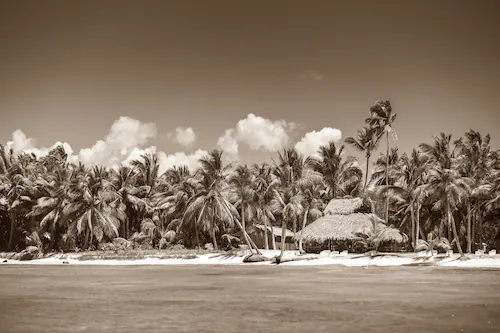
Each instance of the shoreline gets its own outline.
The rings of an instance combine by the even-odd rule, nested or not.
[[[408,266],[406,267],[416,266],[446,267],[465,268],[500,268],[500,255],[484,256],[468,255],[468,260],[460,260],[459,255],[426,257],[410,254],[396,255],[388,253],[373,258],[365,256],[350,254],[346,256],[338,255],[323,256],[317,255],[296,256],[294,251],[286,251],[282,262],[279,266],[325,266],[332,265],[348,267],[374,266],[383,267]],[[179,265],[242,265],[246,266],[255,265],[276,265],[268,261],[249,263],[244,263],[243,258],[247,253],[239,253],[235,255],[224,253],[197,254],[196,258],[187,259],[177,258],[160,258],[152,256],[134,260],[128,259],[123,260],[117,259],[95,259],[79,260],[80,255],[76,253],[66,254],[64,258],[56,255],[48,258],[24,260],[1,259],[1,265],[60,265],[64,264],[75,265],[127,266],[142,265],[156,265],[160,266]],[[262,250],[262,254],[270,259],[280,251]]]

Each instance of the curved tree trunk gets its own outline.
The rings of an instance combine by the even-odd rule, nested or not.
[[[469,255],[472,251],[471,232],[471,205],[470,200],[468,200],[467,205],[467,252]]]
[[[449,207],[448,208],[448,217],[451,223],[454,236],[454,237],[456,241],[457,247],[461,256],[463,256],[463,250],[462,250],[460,242],[457,231],[455,221]]]
[[[306,252],[303,249],[302,236],[303,238],[302,232],[304,229],[305,228],[308,216],[309,209],[306,209],[305,214],[304,212],[304,217],[302,225],[301,232],[299,238],[299,252],[301,253]]]

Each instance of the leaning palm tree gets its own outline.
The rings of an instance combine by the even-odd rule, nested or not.
[[[381,133],[378,129],[366,126],[357,131],[357,135],[356,138],[352,137],[345,138],[345,143],[349,144],[357,150],[364,153],[366,158],[365,179],[363,189],[366,189],[368,178],[369,163],[373,151],[377,149],[381,137]]]
[[[201,227],[210,233],[214,246],[217,250],[216,232],[221,228],[230,227],[235,223],[242,232],[244,238],[250,249],[254,248],[257,254],[261,254],[246,232],[239,220],[239,214],[235,207],[230,203],[228,193],[229,188],[227,182],[228,172],[232,166],[229,164],[224,166],[222,162],[222,151],[214,150],[207,155],[203,157],[199,160],[201,167],[198,172],[200,187],[196,194],[190,198],[185,212],[182,218],[181,223],[177,229],[179,231],[184,223],[189,222],[194,224],[198,247],[199,245],[198,228]]]

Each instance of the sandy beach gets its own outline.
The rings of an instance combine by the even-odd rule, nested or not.
[[[323,255],[310,255],[298,256],[295,251],[286,251],[280,266],[307,266],[330,265],[339,265],[348,267],[363,266],[394,266],[431,265],[449,267],[482,268],[500,268],[500,255],[485,256],[467,255],[467,260],[460,260],[459,255],[455,254],[449,256],[419,257],[418,255],[409,253],[396,255],[390,254],[379,256],[373,258],[356,254],[341,255],[335,254],[327,256]],[[138,260],[83,260],[79,259],[79,254],[66,254],[63,258],[58,255],[48,258],[23,261],[15,260],[9,260],[1,265],[58,265],[62,264],[79,265],[275,265],[271,262],[243,263],[244,254],[232,255],[221,253],[199,254],[195,259],[160,259],[153,256]],[[280,251],[262,250],[264,256],[271,258],[279,254]]]

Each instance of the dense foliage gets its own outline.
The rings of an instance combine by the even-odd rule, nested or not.
[[[92,249],[119,237],[147,247],[165,248],[178,243],[190,248],[212,243],[215,248],[228,246],[234,239],[233,234],[255,224],[286,226],[295,233],[320,216],[329,199],[349,196],[361,196],[373,200],[377,215],[410,236],[409,248],[418,249],[434,240],[447,241],[457,250],[470,252],[481,247],[484,241],[490,248],[500,225],[500,151],[490,149],[490,137],[471,130],[454,142],[450,135],[440,134],[430,143],[424,143],[407,153],[400,154],[397,148],[390,147],[390,142],[395,141],[394,122],[396,118],[389,101],[380,101],[371,108],[369,117],[356,136],[345,139],[346,145],[365,153],[364,170],[359,167],[355,158],[345,155],[345,146],[331,143],[319,149],[317,156],[303,157],[294,148],[279,152],[276,162],[251,165],[223,165],[222,151],[214,150],[200,160],[200,168],[193,172],[184,167],[175,167],[162,174],[158,174],[158,161],[155,155],[145,155],[128,165],[114,168],[68,164],[64,148],[58,147],[40,159],[28,154],[15,155],[0,146],[0,246],[2,250],[20,250],[31,244],[50,250]],[[373,163],[373,173],[369,174],[371,159],[385,137],[386,152],[379,155]],[[244,231],[241,241],[251,247],[255,247]],[[276,248],[274,242],[265,248]]]

